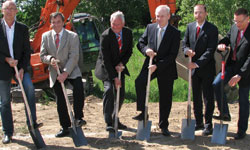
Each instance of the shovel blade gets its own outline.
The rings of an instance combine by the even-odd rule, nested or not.
[[[38,149],[47,147],[46,146],[46,145],[40,133],[39,129],[34,129],[34,132],[33,132],[29,129],[30,134],[34,143],[37,148]]]
[[[88,144],[83,132],[81,127],[76,127],[76,134],[73,129],[74,128],[69,128],[69,130],[71,134],[71,136],[76,147],[85,146]]]
[[[149,141],[150,137],[150,136],[152,121],[149,121],[148,119],[146,126],[144,125],[144,121],[138,121],[138,126],[137,130],[136,139],[139,140],[143,141],[144,140]]]
[[[181,139],[183,139],[194,140],[195,138],[195,124],[197,122],[193,119],[187,120],[189,119],[182,119],[182,124],[181,135]]]
[[[214,143],[224,145],[226,143],[226,139],[228,128],[228,124],[219,124],[215,123],[214,126],[213,132],[212,136],[211,143]]]
[[[115,132],[110,131],[109,133],[109,137],[108,138],[110,139],[115,138],[119,139],[120,137],[121,139],[122,131],[118,131],[117,133],[117,137],[115,133]]]

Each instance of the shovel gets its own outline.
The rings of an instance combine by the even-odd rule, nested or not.
[[[84,135],[81,127],[77,127],[75,123],[75,120],[73,116],[73,112],[69,101],[65,86],[63,82],[61,82],[61,86],[63,91],[66,103],[69,115],[71,122],[71,126],[73,126],[69,128],[73,141],[76,147],[83,146],[83,145],[87,145],[87,141]],[[56,60],[56,66],[58,75],[60,75],[61,74],[57,63],[60,61],[58,60]]]
[[[187,114],[187,119],[182,119],[182,124],[181,135],[181,139],[185,139],[194,140],[195,136],[195,125],[196,121],[193,119],[191,119],[191,75],[192,69],[189,69],[188,80],[188,97]],[[190,56],[189,58],[189,63],[193,62],[192,61],[192,59]]]
[[[222,115],[220,115],[221,119],[220,117],[220,124],[216,123],[215,122],[212,136],[211,143],[215,143],[223,145],[226,143],[226,139],[228,128],[228,124],[223,124]],[[230,49],[231,48],[226,48],[226,54],[220,53],[222,57],[221,68],[222,69],[221,74],[221,110],[219,111],[223,112],[223,102],[224,86],[225,69],[225,58],[228,53]]]
[[[33,141],[37,148],[38,149],[47,147],[46,146],[46,144],[45,144],[43,139],[38,128],[35,129],[33,125],[33,122],[30,109],[27,98],[26,93],[25,93],[23,85],[21,80],[20,77],[17,67],[15,65],[14,70],[15,68],[15,72],[17,75],[17,79],[19,84],[21,88],[22,94],[24,99],[24,103],[27,111],[27,115],[29,120],[30,126],[29,131]]]
[[[151,75],[151,71],[149,68],[148,73],[148,77],[146,91],[145,109],[144,120],[142,121],[138,121],[138,125],[136,139],[139,140],[144,140],[149,141],[151,128],[152,123],[153,122],[148,120],[148,102],[150,91],[150,85]],[[152,64],[153,57],[150,57],[149,64],[150,67]]]
[[[120,92],[120,86],[118,86],[117,89],[116,98],[115,113],[115,121],[114,126],[115,132],[109,132],[109,138],[120,138],[122,134],[122,131],[118,131],[118,118],[119,108]],[[118,79],[121,80],[121,71],[119,71],[118,74]]]

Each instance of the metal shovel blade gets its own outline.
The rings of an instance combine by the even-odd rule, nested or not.
[[[81,127],[76,127],[76,134],[74,131],[72,127],[70,128],[69,129],[69,130],[71,134],[73,141],[76,147],[85,146],[88,144],[83,132]]]
[[[228,124],[221,124],[215,123],[214,126],[213,132],[212,136],[211,143],[214,143],[224,145],[226,143],[226,139],[228,128]]]
[[[194,140],[195,138],[195,124],[197,122],[193,119],[182,119],[182,124],[181,135],[181,139],[183,139]]]
[[[44,148],[46,147],[46,145],[40,133],[39,129],[34,129],[34,132],[33,132],[29,129],[30,134],[35,145],[36,145],[37,149]]]
[[[138,125],[136,137],[137,140],[142,140],[142,141],[144,140],[149,141],[150,137],[150,136],[152,121],[150,121],[148,120],[146,124],[146,126],[144,126],[144,121],[138,121]]]
[[[109,137],[108,138],[110,139],[115,138],[119,139],[120,137],[121,139],[122,131],[118,131],[117,133],[117,137],[115,133],[115,132],[110,131],[109,133]]]

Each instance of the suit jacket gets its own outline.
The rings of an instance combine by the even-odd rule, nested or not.
[[[185,48],[189,48],[195,51],[195,55],[192,59],[192,62],[196,63],[196,64],[200,67],[195,69],[195,73],[198,73],[199,76],[207,77],[208,76],[215,76],[216,71],[215,68],[215,64],[214,53],[216,49],[218,41],[218,31],[217,27],[207,21],[206,21],[201,29],[198,37],[196,41],[196,22],[193,22],[187,25],[187,29],[184,38],[182,46],[185,54],[186,52]]]
[[[50,61],[52,57],[56,58],[56,59],[60,60],[59,67],[61,71],[66,72],[69,74],[68,79],[74,79],[78,77],[81,77],[81,73],[80,69],[78,65],[79,55],[79,39],[77,34],[68,30],[64,29],[58,49],[56,49],[56,46],[54,38],[52,34],[52,30],[46,32],[42,35],[42,39],[40,53],[40,57],[42,62],[48,64],[50,64]],[[49,65],[50,77],[50,87],[53,87],[57,79],[57,71],[50,65]]]
[[[123,72],[129,76],[129,72],[126,66],[127,63],[129,59],[132,54],[133,40],[132,32],[129,28],[125,27],[123,27],[122,32],[122,51],[120,54],[119,50],[119,47],[115,33],[113,32],[111,28],[106,29],[102,34],[100,38],[101,49],[100,50],[99,55],[97,59],[95,73],[98,78],[104,81],[104,80],[113,79],[119,76],[115,68],[120,62],[125,66],[125,68]]]
[[[154,57],[153,64],[157,65],[157,69],[156,71],[158,74],[167,78],[173,79],[177,79],[178,78],[176,66],[176,62],[175,60],[178,54],[179,47],[180,43],[180,31],[178,30],[174,27],[169,24],[168,25],[163,36],[161,43],[158,50],[157,49],[157,23],[153,23],[155,24],[149,24],[146,29],[143,35],[141,36],[137,45],[137,47],[144,56],[145,54],[146,58],[143,65],[142,70],[147,69],[148,69],[149,61],[150,57],[146,56],[146,49],[150,48],[156,52],[158,54]]]
[[[27,69],[27,68],[30,64],[30,57],[31,51],[30,47],[29,36],[28,27],[25,25],[16,21],[15,20],[14,35],[13,45],[14,59],[19,61],[18,62],[17,68],[19,69],[23,68],[26,73]],[[2,19],[0,23],[0,68],[2,72],[0,74],[0,80],[10,80],[13,76],[15,73],[15,72],[12,66],[11,68],[9,65],[5,60],[6,57],[11,57],[9,50],[9,49],[6,30],[4,20]]]
[[[241,76],[241,81],[240,79],[239,85],[244,86],[249,86],[250,84],[250,25],[248,25],[248,26],[236,49],[235,48],[237,38],[238,30],[237,26],[235,25],[233,25],[225,38],[224,38],[219,42],[220,44],[222,43],[228,46],[230,44],[231,49],[228,59],[226,63],[226,67],[228,66],[232,66],[233,68],[233,72],[235,75],[237,74]],[[234,63],[232,60],[233,51],[237,50],[236,56],[236,60]]]

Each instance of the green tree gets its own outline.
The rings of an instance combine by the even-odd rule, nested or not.
[[[250,5],[250,1],[242,0],[225,0],[221,1],[217,0],[194,0],[196,1],[190,0],[178,0],[179,8],[178,15],[179,15],[183,18],[180,22],[180,27],[181,31],[185,31],[186,27],[187,24],[193,21],[194,21],[193,12],[193,7],[197,4],[205,4],[207,8],[208,15],[207,19],[218,27],[219,31],[220,34],[225,35],[230,28],[233,22],[233,15],[236,10],[237,9],[241,7],[244,8],[248,9],[248,11],[250,11],[250,7],[245,7]]]

